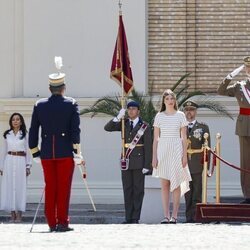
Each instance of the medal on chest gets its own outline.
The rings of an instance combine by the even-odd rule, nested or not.
[[[198,128],[194,130],[193,133],[193,137],[199,140],[203,139],[202,138],[203,130],[202,128]]]

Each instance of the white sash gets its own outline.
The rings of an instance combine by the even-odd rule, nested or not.
[[[125,158],[120,159],[121,169],[122,170],[127,170],[129,167],[129,157],[133,150],[136,146],[140,139],[143,135],[148,126],[144,123],[143,123],[139,130],[138,129],[137,133],[130,144],[126,152],[125,157]]]
[[[249,104],[250,104],[250,91],[246,88],[245,84],[246,85],[245,81],[244,83],[241,83],[241,88],[245,97]]]

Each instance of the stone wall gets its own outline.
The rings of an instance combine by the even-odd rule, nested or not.
[[[218,85],[225,75],[241,64],[243,57],[250,54],[250,21],[249,17],[250,5],[250,0],[148,0],[148,73],[149,89],[154,93],[162,93],[164,89],[172,86],[181,76],[187,72],[193,72],[186,82],[191,85],[190,89],[200,89],[208,93],[215,93],[216,89]]]

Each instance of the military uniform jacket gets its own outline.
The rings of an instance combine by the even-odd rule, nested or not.
[[[151,128],[148,126],[143,135],[140,139],[138,143],[139,144],[144,144],[144,146],[136,147],[135,147],[130,155],[129,160],[129,169],[140,169],[144,168],[149,169],[151,170],[152,166],[152,135]],[[136,125],[130,133],[130,128],[129,119],[125,120],[125,143],[131,143],[140,128],[144,122],[143,122],[141,118],[140,118],[138,123]],[[104,128],[105,130],[110,132],[115,131],[121,131],[121,122],[113,122],[113,119],[106,124]]]
[[[250,109],[250,105],[245,96],[242,89],[242,85],[245,85],[248,90],[250,90],[250,82],[249,80],[239,81],[232,85],[228,86],[231,81],[231,80],[228,79],[224,79],[218,89],[218,94],[226,96],[235,97],[236,97],[238,103],[240,108],[246,108]],[[236,126],[235,134],[239,136],[250,136],[250,115],[241,115],[239,114],[237,119]]]
[[[29,146],[34,157],[40,156],[42,160],[43,159],[52,159],[69,157],[73,157],[73,146],[80,144],[80,127],[79,129],[80,122],[78,106],[76,102],[73,98],[69,97],[65,97],[60,95],[53,95],[49,98],[45,98],[38,101],[37,102],[34,107],[32,116],[31,125],[29,132]],[[41,126],[41,151],[38,147],[39,137],[39,129]]]
[[[208,126],[204,123],[200,123],[196,121],[196,122],[193,126],[191,131],[190,133],[187,128],[187,138],[191,141],[191,148],[194,149],[201,149],[201,148],[204,143],[204,134],[207,133],[209,134],[208,143],[210,147],[210,137],[209,130]],[[190,171],[191,174],[195,174],[202,173],[203,169],[202,161],[203,153],[196,153],[191,155],[191,160],[189,156],[188,159],[188,164]]]

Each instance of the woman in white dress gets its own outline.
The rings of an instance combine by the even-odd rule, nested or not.
[[[10,222],[21,222],[22,218],[22,212],[24,212],[26,208],[26,182],[27,178],[30,174],[30,170],[32,159],[29,149],[28,145],[28,141],[27,132],[23,116],[19,113],[15,113],[11,115],[9,121],[10,129],[6,130],[3,135],[4,139],[3,153],[2,157],[3,157],[2,163],[0,167],[0,174],[2,175],[1,192],[1,204],[0,209],[6,211],[11,212],[11,218]]]
[[[176,223],[177,219],[180,201],[180,197],[189,190],[189,181],[191,181],[191,176],[187,164],[186,127],[188,123],[184,113],[178,110],[178,108],[175,94],[169,89],[163,92],[160,111],[156,116],[154,122],[154,130],[153,153],[152,161],[153,171],[152,177],[160,177],[161,181],[162,201],[164,213],[164,218],[161,222],[162,224],[171,223]],[[173,208],[172,215],[170,218],[170,192],[172,192],[173,200]]]

